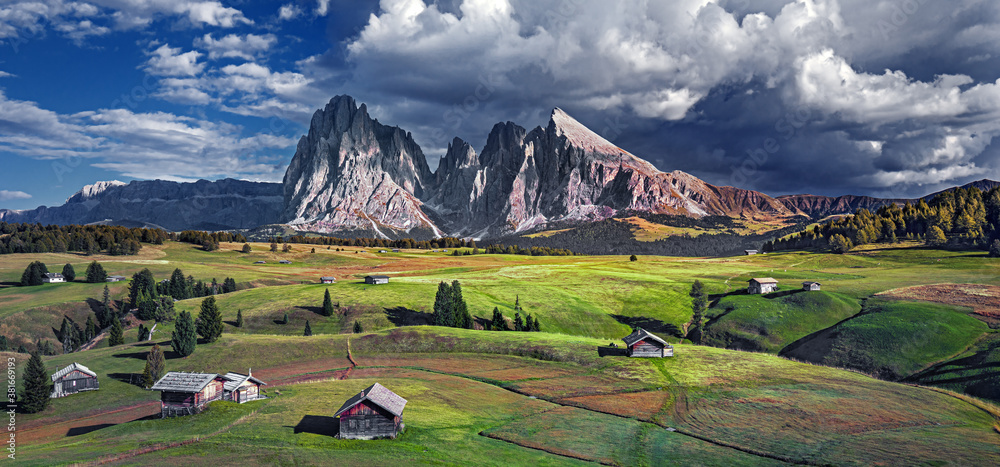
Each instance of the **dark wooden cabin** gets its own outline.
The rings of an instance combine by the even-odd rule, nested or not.
[[[803,282],[803,290],[806,291],[820,291],[821,289],[821,284],[817,282]]]
[[[261,386],[266,385],[264,382],[252,376],[252,371],[248,371],[247,375],[231,372],[228,373],[224,376],[229,379],[224,385],[224,396],[225,400],[242,403],[265,398],[261,394]]]
[[[402,422],[402,413],[407,401],[378,383],[375,383],[345,402],[335,415],[339,423],[339,437],[343,439],[358,439],[395,438],[404,426]]]
[[[387,284],[389,281],[389,277],[384,275],[370,275],[365,277],[365,284],[371,284],[375,285],[380,284]]]
[[[161,391],[161,416],[165,418],[200,413],[208,402],[224,399],[224,383],[231,381],[228,377],[217,374],[199,373],[169,372],[153,385],[151,389]]]
[[[627,353],[629,357],[652,357],[657,358],[673,356],[673,347],[662,339],[641,328],[636,328],[632,333],[622,339],[625,343],[627,347]]]
[[[54,386],[50,398],[56,398],[61,397],[83,391],[96,390],[100,389],[97,374],[85,366],[79,364],[74,362],[74,363],[58,371],[50,377]]]

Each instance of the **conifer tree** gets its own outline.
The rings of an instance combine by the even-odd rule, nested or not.
[[[321,314],[324,316],[332,316],[334,312],[334,309],[330,294],[329,289],[325,290]]]
[[[106,282],[107,274],[102,265],[100,265],[96,260],[89,264],[86,273],[86,281],[89,283],[95,283]]]
[[[158,344],[154,344],[147,355],[146,366],[149,368],[150,374],[154,382],[160,379],[165,373],[165,357],[161,348]]]
[[[19,402],[20,409],[26,413],[36,413],[45,409],[49,403],[51,391],[51,379],[42,361],[40,353],[36,351],[31,356],[24,371],[22,393]]]
[[[285,313],[282,320],[282,324],[287,325],[289,322],[289,318],[287,313]]]
[[[631,262],[635,262],[638,259],[636,255],[632,254],[629,259]]]
[[[244,323],[241,309],[239,309],[237,314],[236,325],[237,328],[242,328]]]
[[[524,331],[524,323],[521,317],[520,313],[515,313],[514,324],[514,330],[517,331]]]
[[[175,331],[173,331],[171,345],[174,351],[182,357],[186,357],[194,352],[197,342],[197,336],[193,319],[188,311],[181,311],[175,326]]]
[[[197,328],[197,333],[209,343],[216,341],[221,335],[223,330],[222,317],[217,305],[214,296],[210,296],[202,301],[199,314],[196,322]]]
[[[451,286],[442,281],[439,285],[433,309],[433,324],[440,326],[453,327],[455,324],[455,318],[453,312]]]
[[[303,335],[306,336],[312,336],[312,331],[308,319],[305,324],[304,333]]]
[[[44,283],[43,279],[48,271],[43,262],[35,261],[29,264],[24,271],[21,277],[20,284],[22,286],[36,286],[41,285]]]
[[[496,306],[493,311],[493,314],[491,322],[491,329],[494,331],[503,331],[507,330],[507,325],[505,320],[502,314]]]
[[[243,253],[250,253],[252,250],[251,246],[247,243],[245,243],[242,248],[241,251]]]
[[[363,329],[361,324],[359,321],[355,320],[353,328],[353,333],[357,334],[363,332]]]
[[[103,329],[111,325],[111,318],[113,314],[111,307],[110,293],[107,285],[104,286],[101,313],[98,317],[98,323],[102,329]]]
[[[98,326],[94,318],[94,314],[90,314],[92,315],[88,315],[87,321],[85,325],[85,330],[84,339],[88,342],[94,338],[98,333]]]
[[[67,263],[63,268],[62,273],[66,282],[73,282],[76,278],[75,274],[75,270],[71,264]]]
[[[151,374],[150,363],[147,361],[144,367],[144,370],[142,376],[142,386],[145,388],[149,388],[155,384],[155,381]]]
[[[451,286],[451,298],[452,314],[454,317],[455,322],[454,327],[468,329],[473,329],[473,321],[469,312],[468,313],[467,305],[464,299],[459,281],[455,280]]]
[[[703,316],[707,308],[707,300],[703,286],[699,280],[695,280],[689,294],[692,298],[692,309],[693,315],[688,329],[687,338],[695,343],[699,343],[702,335]]]
[[[112,317],[111,320],[112,320],[111,329],[109,333],[108,342],[109,346],[112,347],[124,344],[124,336],[123,334],[124,330],[121,321],[118,317]]]

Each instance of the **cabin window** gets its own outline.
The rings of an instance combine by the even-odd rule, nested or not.
[[[74,380],[72,381],[74,388],[76,385],[76,380]]]
[[[356,426],[356,420],[353,420],[353,419],[349,421],[349,427],[352,429],[358,428]]]
[[[365,428],[367,429],[371,428],[371,421],[370,419],[366,419],[365,422]]]

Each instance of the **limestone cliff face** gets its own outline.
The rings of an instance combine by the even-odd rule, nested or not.
[[[301,138],[284,178],[284,219],[298,229],[322,232],[334,232],[343,230],[370,231],[379,235],[388,235],[385,230],[395,232],[425,231],[440,235],[436,225],[422,212],[420,197],[425,196],[434,185],[434,176],[430,171],[420,147],[414,142],[410,134],[399,128],[385,126],[370,117],[364,104],[359,107],[350,96],[337,96],[313,116],[308,134]]]

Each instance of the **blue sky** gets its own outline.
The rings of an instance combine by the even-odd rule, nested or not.
[[[83,186],[99,180],[234,178],[279,182],[313,111],[338,94],[351,94],[382,122],[412,131],[433,168],[455,135],[481,149],[493,123],[510,120],[527,127],[545,124],[551,108],[559,106],[613,142],[665,170],[684,170],[719,185],[733,185],[778,194],[800,193],[914,196],[981,178],[1000,178],[995,137],[1000,131],[1000,2],[981,0],[679,0],[668,2],[608,2],[601,0],[400,0],[360,1],[42,0],[22,3],[0,0],[0,208],[21,209],[60,204]]]

